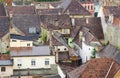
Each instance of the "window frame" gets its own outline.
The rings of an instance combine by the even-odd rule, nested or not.
[[[31,66],[36,66],[36,61],[37,60],[33,59],[31,61]]]
[[[6,67],[1,67],[1,72],[5,72],[6,71]]]
[[[49,58],[45,58],[45,66],[51,65],[50,64]]]

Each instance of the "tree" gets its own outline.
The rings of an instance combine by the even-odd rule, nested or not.
[[[92,54],[91,58],[96,58],[97,49],[96,51],[95,47],[92,52]]]
[[[0,0],[0,3],[4,1],[5,0]]]
[[[41,35],[42,35],[41,39],[43,42],[44,44],[47,40],[47,31],[46,30],[42,28],[42,32]]]

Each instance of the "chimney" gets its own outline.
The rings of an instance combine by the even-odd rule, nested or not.
[[[75,19],[73,18],[71,18],[72,26],[75,26]]]
[[[59,10],[58,15],[61,15],[61,12]]]
[[[113,14],[110,14],[109,17],[109,23],[111,23],[112,25],[113,21]]]
[[[67,14],[69,15],[69,10],[67,10]]]
[[[85,41],[85,37],[82,37],[82,41],[84,42]]]
[[[86,18],[86,24],[90,23],[89,22],[88,18]]]

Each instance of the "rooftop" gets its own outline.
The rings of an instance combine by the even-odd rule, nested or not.
[[[13,65],[12,60],[0,60],[0,66],[12,66]]]
[[[12,15],[17,14],[36,14],[35,9],[35,7],[33,6],[10,6],[6,8],[9,14],[14,14]]]
[[[118,62],[120,65],[120,50],[119,50],[114,46],[110,44],[106,45],[98,54],[98,57],[105,57],[112,58]]]
[[[98,59],[93,59],[87,62],[86,64],[79,67],[69,73],[68,74],[69,78],[75,78],[73,77],[80,78],[103,78],[107,75],[107,78],[114,78],[115,74],[120,70],[120,64],[117,63],[117,62],[110,58],[96,58]],[[110,66],[112,66],[111,70],[110,67]],[[109,72],[107,71],[110,70]],[[106,74],[108,73],[108,75]]]
[[[28,36],[39,35],[40,31],[40,25],[39,21],[40,23],[38,15],[34,14],[36,15],[31,14],[33,15],[14,15],[12,20],[13,24],[13,26],[14,26],[20,30],[21,32],[25,34],[25,36]]]
[[[30,57],[35,56],[50,56],[51,54],[51,52],[49,46],[39,46],[37,47],[33,47],[29,48],[31,47],[18,48],[11,48],[11,52],[10,53],[12,57],[19,57],[32,56]]]
[[[0,16],[0,38],[7,34],[9,32],[9,28],[10,22],[9,21],[9,17],[4,16]]]
[[[108,16],[110,14],[112,14],[120,18],[120,7],[118,6],[105,6],[103,12],[104,10],[105,15]]]
[[[63,13],[73,15],[77,15],[75,14],[82,15],[91,15],[91,13],[82,6],[79,1],[75,0],[65,0],[57,7],[59,8],[63,8]]]
[[[0,16],[6,16],[5,7],[4,9],[4,4],[2,3],[0,3]]]

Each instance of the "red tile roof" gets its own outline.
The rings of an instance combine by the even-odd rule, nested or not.
[[[68,74],[69,77],[67,78],[75,78],[73,77],[78,78],[105,78],[105,77],[107,74],[108,72],[108,74],[107,78],[114,78],[115,74],[117,73],[120,68],[120,64],[117,63],[117,62],[110,58],[96,58],[98,59],[93,59],[86,63],[85,66],[81,66],[77,68],[69,73]],[[111,70],[110,68],[111,65]]]
[[[11,58],[9,54],[0,54],[0,60],[10,60],[10,58]]]

